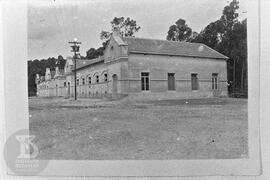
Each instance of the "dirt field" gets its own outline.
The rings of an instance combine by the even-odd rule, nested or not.
[[[39,159],[66,159],[83,160],[87,159],[91,160],[102,159],[112,160],[129,159],[203,159],[246,158],[248,155],[247,148],[247,128],[248,124],[247,117],[247,99],[232,99],[228,98],[208,99],[176,100],[144,101],[138,101],[136,102],[125,99],[118,101],[94,100],[82,100],[74,101],[66,99],[56,98],[29,98],[30,119],[30,130],[32,134],[37,135],[35,140],[40,150]]]

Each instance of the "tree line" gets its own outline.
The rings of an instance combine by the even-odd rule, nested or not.
[[[247,20],[239,21],[238,17],[239,1],[237,0],[232,0],[228,5],[224,7],[223,11],[219,19],[210,23],[199,33],[194,31],[188,25],[184,19],[180,18],[173,24],[169,28],[166,39],[172,41],[183,41],[197,43],[203,43],[210,47],[227,56],[230,58],[227,62],[227,69],[230,95],[235,96],[243,96],[247,97],[247,24]],[[139,31],[141,27],[137,25],[137,22],[129,17],[128,18],[120,17],[116,17],[110,22],[111,28],[109,31],[101,31],[100,38],[102,41],[102,46],[98,48],[91,48],[86,51],[86,55],[81,57],[84,59],[93,59],[102,56],[111,35],[116,28],[118,28],[121,36],[127,37],[128,36],[134,36],[135,33]],[[53,69],[57,63],[62,69],[64,66],[65,60],[60,54],[57,58],[49,58],[40,60],[28,61],[28,79],[29,93],[35,93],[36,91],[35,81],[34,81],[36,72],[44,76],[45,73],[45,68],[49,67]]]

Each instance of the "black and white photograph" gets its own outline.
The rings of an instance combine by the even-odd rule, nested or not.
[[[29,124],[30,132],[37,135],[36,140],[39,147],[39,157],[47,159],[109,159],[113,160],[128,159],[207,159],[248,158],[248,135],[247,102],[248,98],[247,83],[247,42],[245,1],[241,2],[234,0],[230,2],[213,0],[199,2],[195,8],[191,6],[194,2],[179,1],[148,3],[143,4],[134,1],[85,3],[74,2],[66,3],[57,0],[41,4],[31,4],[28,8],[28,64]],[[195,14],[203,7],[207,13],[201,16]]]
[[[24,175],[105,176],[118,176],[108,167],[119,168],[119,176],[156,176],[229,175],[257,175],[261,174],[260,161],[259,122],[259,94],[256,88],[258,82],[253,80],[259,76],[259,59],[255,54],[258,50],[255,32],[248,32],[249,15],[248,2],[244,0],[157,0],[114,0],[38,0],[27,2],[24,6],[25,17],[23,34],[25,43],[23,49],[25,57],[20,59],[21,67],[9,61],[6,66],[12,66],[14,73],[23,73],[23,79],[10,83],[5,82],[17,95],[12,95],[12,100],[20,95],[21,100],[13,101],[8,106],[22,102],[23,114],[17,107],[11,116],[24,117],[24,125],[15,121],[7,122],[7,138],[4,151],[6,164],[12,174]],[[93,169],[87,163],[97,163],[97,173],[92,173]],[[137,162],[143,165],[133,172]],[[161,163],[167,163],[171,170],[167,172],[166,165]],[[16,89],[16,82],[22,85]],[[12,23],[8,23],[10,27],[16,27]],[[23,85],[25,90],[19,92]],[[16,130],[8,131],[16,126]],[[144,172],[143,168],[151,168]],[[126,171],[120,168],[125,167]]]

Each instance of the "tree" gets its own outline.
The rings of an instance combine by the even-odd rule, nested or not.
[[[203,43],[220,52],[230,58],[227,62],[227,68],[228,80],[234,84],[231,90],[230,88],[230,93],[241,93],[247,95],[247,41],[246,24],[246,20],[239,22],[238,18],[239,14],[237,12],[239,8],[239,0],[232,0],[228,5],[224,7],[221,17],[216,21],[211,23],[202,30],[198,36],[191,40],[191,42],[196,42]]]
[[[193,39],[191,39],[191,42],[203,43],[210,47],[214,49],[216,49],[218,45],[222,40],[222,35],[224,32],[224,28],[222,23],[220,20],[216,20],[218,21],[213,22],[208,25],[201,31],[199,35],[198,35]]]
[[[203,29],[198,36],[191,40],[193,42],[200,42],[205,44],[215,49],[218,49],[222,51],[227,55],[229,56],[231,47],[232,46],[231,44],[233,39],[232,38],[233,28],[238,21],[238,15],[237,11],[239,8],[239,4],[238,0],[233,0],[230,4],[224,7],[222,15],[217,21],[213,22],[212,22]]]
[[[224,29],[224,31],[222,34],[222,42],[218,45],[217,50],[222,53],[229,57],[230,59],[227,64],[228,68],[228,79],[233,82],[233,93],[243,93],[247,94],[247,82],[246,84],[245,90],[243,85],[247,78],[247,63],[245,63],[247,60],[247,42],[246,25],[245,21],[239,23],[237,10],[239,9],[239,4],[238,0],[233,0],[224,8],[223,13],[220,19]]]
[[[229,31],[232,30],[233,26],[237,23],[238,23],[238,19],[239,13],[238,15],[237,11],[239,8],[239,1],[237,0],[232,0],[232,2],[230,2],[230,4],[224,7],[223,13],[220,19],[221,23],[222,22],[225,29],[225,30]]]
[[[219,49],[223,49],[224,53],[228,53],[227,57],[228,56],[230,57],[231,61],[228,62],[228,71],[231,79],[234,79],[234,84],[235,92],[239,91],[238,92],[246,94],[247,92],[247,28],[246,19],[241,22],[237,22],[236,25],[235,23],[228,39],[220,44]]]
[[[195,31],[194,30],[189,38],[188,37],[186,41],[189,42],[190,42],[199,36],[199,35],[200,34]]]
[[[175,23],[175,24],[170,26],[169,29],[168,34],[166,39],[168,40],[177,41],[185,41],[189,40],[192,34],[192,29],[187,25],[185,20],[183,19],[178,19]]]
[[[115,29],[118,29],[121,36],[125,37],[132,36],[137,32],[139,31],[141,27],[137,25],[137,24],[136,20],[134,20],[129,17],[125,19],[124,17],[114,17],[114,19],[110,22],[111,24],[111,32],[107,31],[102,31],[100,34],[101,41],[102,40],[108,40],[110,36]]]
[[[111,31],[101,31],[100,35],[100,39],[104,42],[102,42],[102,46],[96,49],[94,48],[90,48],[86,53],[86,58],[91,59],[93,59],[103,55],[103,51],[104,51],[109,41],[109,39],[112,33],[115,29],[118,29],[121,36],[126,37],[130,36],[134,36],[135,33],[139,31],[141,27],[137,25],[137,22],[129,17],[125,19],[124,17],[114,17],[114,19],[110,22],[111,26]]]
[[[100,47],[98,49],[92,48],[90,48],[86,53],[86,58],[91,59],[93,59],[103,55],[103,52],[105,48],[105,46]]]
[[[57,59],[56,60],[56,67],[57,65],[60,69],[64,68],[66,60],[61,56],[63,55],[59,55]]]

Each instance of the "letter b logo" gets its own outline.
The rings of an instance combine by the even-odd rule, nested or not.
[[[26,135],[17,135],[16,138],[20,143],[20,153],[18,157],[16,157],[21,159],[24,158],[35,158],[38,154],[38,148],[32,141],[35,137],[36,136]],[[32,152],[31,150],[32,148]]]

